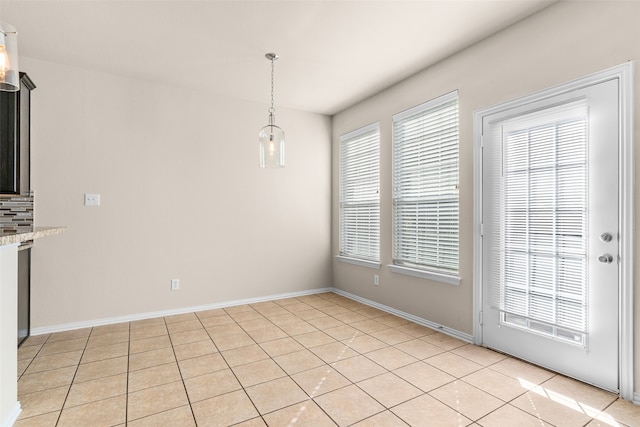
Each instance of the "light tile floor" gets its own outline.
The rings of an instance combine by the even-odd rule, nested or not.
[[[509,426],[640,426],[640,406],[621,400],[617,396],[484,348],[477,347],[333,293],[315,295],[31,337],[19,349],[18,390],[23,411],[15,426],[255,426]]]

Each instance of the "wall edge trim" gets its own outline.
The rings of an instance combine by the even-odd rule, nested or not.
[[[381,310],[437,331],[469,343],[473,343],[473,335],[464,333],[460,331],[453,329],[402,311],[350,293],[335,287],[331,290],[337,294],[364,304]]]
[[[142,313],[130,315],[112,317],[99,319],[40,327],[31,329],[30,334],[33,336],[99,326],[155,318],[222,308],[289,298],[328,292],[332,292],[334,288],[330,287],[310,289],[309,290],[277,294],[261,297],[233,300],[216,303],[165,310]]]

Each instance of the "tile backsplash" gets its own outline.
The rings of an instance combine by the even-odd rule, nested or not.
[[[33,212],[34,200],[34,196],[16,195],[0,195],[0,233],[4,234],[11,233],[28,232],[33,231],[34,217]]]

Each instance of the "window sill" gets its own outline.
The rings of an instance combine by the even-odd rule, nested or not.
[[[395,273],[407,275],[440,282],[452,285],[459,285],[461,280],[459,276],[449,275],[435,272],[416,269],[403,266],[393,265],[388,265],[391,271]]]
[[[339,254],[337,257],[336,255],[336,260],[346,263],[362,266],[371,268],[380,269],[381,265],[379,262],[365,260],[341,256]]]

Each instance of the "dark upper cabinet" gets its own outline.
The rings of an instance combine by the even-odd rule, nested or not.
[[[21,81],[20,91],[14,92],[8,92],[0,91],[0,194],[21,194],[25,195],[30,193],[30,93],[36,86],[26,73],[20,73]]]

